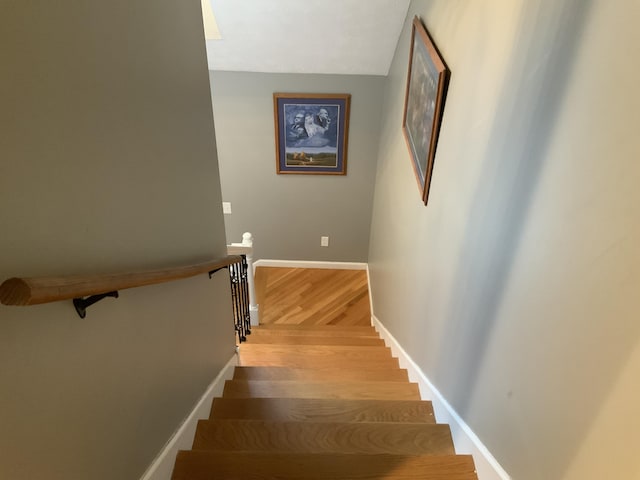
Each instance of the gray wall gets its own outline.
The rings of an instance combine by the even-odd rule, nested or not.
[[[161,267],[225,255],[225,239],[210,97],[199,2],[150,1],[118,2],[2,2],[0,8],[0,60],[3,72],[0,81],[0,277],[112,272]],[[205,275],[168,284],[122,291],[119,300],[108,299],[90,308],[87,319],[80,321],[69,301],[30,307],[0,307],[0,477],[8,479],[138,479],[234,352],[234,344],[228,281],[223,273],[210,280]]]
[[[216,125],[223,199],[232,203],[232,215],[225,215],[228,242],[239,242],[246,231],[252,232],[255,239],[255,258],[299,260],[366,261],[367,257],[377,149],[378,144],[383,77],[353,76],[244,73],[211,71],[212,96]],[[273,92],[310,93],[351,93],[351,103],[347,171],[347,176],[323,175],[276,175]],[[329,248],[320,247],[320,236],[330,236]]]
[[[370,246],[370,265],[375,313],[512,476],[518,480],[561,479],[640,478],[639,427],[640,324],[638,320],[640,275],[640,195],[636,184],[640,176],[638,126],[640,67],[636,59],[640,39],[638,2],[571,1],[485,2],[413,0],[386,87]],[[401,129],[411,21],[415,14],[422,16],[452,71],[428,207],[421,203]]]

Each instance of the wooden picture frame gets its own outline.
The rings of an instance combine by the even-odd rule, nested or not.
[[[448,69],[420,19],[416,16],[413,21],[409,62],[402,128],[412,160],[414,170],[422,200],[427,205],[438,137],[450,74]]]
[[[351,94],[334,94],[274,93],[274,113],[277,174],[303,174],[346,175],[349,118]]]

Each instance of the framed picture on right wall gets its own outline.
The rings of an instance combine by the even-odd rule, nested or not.
[[[403,119],[403,131],[409,150],[421,197],[426,206],[427,203],[438,137],[450,74],[448,69],[419,17],[413,19],[412,36]]]

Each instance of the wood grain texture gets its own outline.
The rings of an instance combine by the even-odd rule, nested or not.
[[[418,385],[414,383],[371,381],[322,381],[318,382],[300,381],[282,381],[226,380],[224,388],[223,397],[228,398],[280,398],[284,397],[295,398],[320,398],[353,399],[406,400],[420,400]]]
[[[364,346],[358,346],[294,345],[270,345],[245,343],[240,347],[238,357],[238,366],[293,366],[299,368],[343,368],[347,365],[351,368],[382,367],[397,368],[399,364],[398,359],[392,357],[390,349],[386,347]]]
[[[371,325],[371,316],[366,272],[361,270],[306,269],[297,268],[257,267],[255,275],[257,300],[261,307],[261,323],[266,324],[331,325]]]
[[[347,330],[336,327],[318,328],[311,329],[291,328],[271,328],[275,325],[263,325],[258,327],[252,327],[252,331],[251,335],[257,338],[284,336],[295,336],[334,337],[357,338],[379,338],[378,333],[372,328],[363,331],[353,330]]]
[[[363,400],[276,398],[244,398],[240,399],[216,398],[212,403],[212,407],[209,419],[231,419],[285,421],[346,422],[397,422],[408,423],[435,423],[431,402],[420,401],[390,400]]]
[[[248,342],[240,346],[240,359],[245,355],[263,355],[266,357],[276,357],[280,355],[296,355],[309,357],[324,358],[331,358],[337,356],[346,359],[391,359],[392,357],[390,348],[382,346],[354,346],[332,345],[305,345],[253,344]]]
[[[244,344],[238,357],[238,366],[278,366],[282,367],[293,366],[297,368],[312,368],[317,367],[321,369],[328,368],[348,368],[352,369],[371,368],[399,368],[399,363],[397,358],[387,357],[376,357],[370,358],[336,354],[316,355],[306,355],[295,352],[291,353],[282,352],[278,354],[266,354],[262,351],[253,350],[249,351],[244,350]]]
[[[308,336],[289,335],[273,336],[261,336],[253,334],[247,337],[247,344],[298,345],[332,345],[355,346],[380,346],[384,347],[385,343],[382,339],[373,337],[360,337],[338,336],[329,337],[325,336]]]
[[[387,423],[284,422],[252,420],[199,420],[193,446],[194,450],[308,453],[382,453],[416,455],[424,454],[435,455],[450,455],[455,453],[448,425],[433,424]]]
[[[313,332],[328,332],[339,333],[345,335],[372,335],[377,336],[378,334],[373,326],[365,326],[335,325],[308,325],[286,324],[261,324],[254,328],[259,331],[267,331],[273,333],[280,331]]]
[[[223,397],[213,401],[209,420],[198,423],[193,452],[179,452],[173,480],[236,479],[345,479],[477,480],[471,456],[455,456],[449,426],[436,424],[430,402],[421,401],[417,385],[409,383],[407,373],[385,347],[369,345],[378,335],[367,319],[359,318],[360,300],[354,286],[345,287],[351,294],[339,291],[348,282],[348,271],[322,275],[274,267],[255,285],[267,302],[261,301],[261,315],[273,321],[255,328],[247,343],[242,345],[233,379],[225,383]],[[334,302],[348,302],[339,307]]]
[[[375,368],[368,365],[358,369],[344,368],[322,368],[318,366],[311,368],[267,367],[259,366],[247,367],[239,366],[235,368],[233,379],[238,380],[286,380],[309,381],[351,381],[355,380],[366,381],[409,382],[408,373],[406,369],[384,367],[382,368]]]
[[[149,271],[114,274],[57,276],[22,278],[12,278],[7,280],[0,285],[0,302],[5,305],[32,305],[53,302],[137,287],[167,282],[190,277],[230,265],[241,260],[240,256],[226,256],[221,258],[196,264]]]
[[[381,480],[477,480],[473,459],[467,455],[442,455],[438,456],[420,455],[364,454],[293,454],[289,453],[182,451],[178,455],[172,480],[236,480],[240,479],[263,480]]]

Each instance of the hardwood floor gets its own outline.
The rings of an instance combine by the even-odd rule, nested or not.
[[[370,310],[366,271],[360,270],[309,269],[293,268],[258,267],[255,273],[256,295],[260,308],[261,324],[333,325],[370,325]]]
[[[261,269],[257,272],[261,323],[240,347],[233,379],[225,382],[223,397],[214,399],[208,420],[199,420],[192,450],[178,452],[172,480],[253,479],[345,480],[349,479],[440,480],[477,480],[472,456],[456,455],[449,426],[436,423],[431,402],[421,400],[417,384],[409,382],[408,376],[371,326],[366,276],[364,272],[341,270]]]

